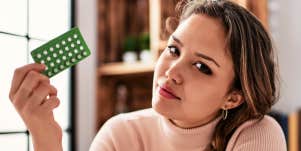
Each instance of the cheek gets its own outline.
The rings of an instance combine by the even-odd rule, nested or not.
[[[215,109],[220,107],[223,101],[225,94],[226,90],[224,90],[223,86],[222,86],[214,81],[208,80],[201,82],[191,82],[191,84],[186,86],[185,91],[185,99],[188,105],[192,107],[190,108],[196,108],[209,109],[212,107],[215,111]]]
[[[217,114],[217,113],[220,109],[223,103],[223,94],[219,90],[215,89],[212,87],[200,87],[199,85],[199,89],[197,89],[185,90],[186,96],[185,102],[182,103],[183,115],[187,118],[193,120],[199,120],[204,119],[211,118]]]
[[[167,70],[168,66],[168,61],[164,54],[164,53],[163,51],[159,58],[157,62],[156,63],[154,71],[154,80],[158,79],[156,78],[163,75],[164,75],[166,70]]]
[[[157,82],[158,77],[162,75],[163,73],[164,62],[163,58],[164,59],[162,55],[161,55],[156,63],[154,70],[153,83],[153,92],[154,94]]]

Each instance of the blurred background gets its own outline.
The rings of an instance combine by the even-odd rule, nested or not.
[[[74,67],[64,71],[50,80],[58,89],[58,94],[61,101],[60,107],[55,110],[55,117],[64,130],[63,144],[65,151],[87,151],[96,133],[105,121],[116,114],[150,107],[153,70],[157,58],[166,45],[166,41],[170,33],[165,27],[165,21],[167,17],[174,16],[174,8],[178,0],[0,0],[0,53],[0,101],[0,150],[7,151],[32,151],[30,135],[22,121],[9,100],[8,95],[13,73],[16,68],[32,62],[30,55],[31,51],[44,43],[76,26],[79,27],[91,51],[92,55]],[[297,0],[284,1],[280,0],[233,0],[248,9],[258,17],[271,34],[274,41],[278,57],[281,79],[281,94],[279,102],[274,106],[270,115],[274,117],[282,127],[286,137],[290,151],[301,151],[301,134],[301,114],[300,110],[301,106],[300,80],[301,74],[301,20],[298,16],[301,9],[301,2]]]

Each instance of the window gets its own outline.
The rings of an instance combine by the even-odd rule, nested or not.
[[[73,20],[72,18],[73,14],[73,0],[6,0],[4,1],[0,1],[0,49],[2,54],[0,56],[0,84],[1,82],[0,91],[0,150],[33,151],[30,135],[21,119],[10,102],[8,96],[13,73],[16,68],[33,62],[30,55],[30,51],[36,48],[42,44],[67,31],[71,28]],[[64,130],[63,139],[63,146],[64,150],[73,150],[72,137],[73,133],[72,116],[72,83],[73,85],[72,75],[73,71],[69,69],[52,78],[51,79],[52,84],[56,86],[61,103],[59,108],[55,109],[55,118]]]

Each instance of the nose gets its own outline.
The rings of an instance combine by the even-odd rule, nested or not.
[[[183,69],[181,70],[181,69],[179,62],[174,62],[168,69],[167,71],[166,69],[165,76],[175,84],[182,84],[183,82],[183,80],[182,73],[180,72],[183,71]]]

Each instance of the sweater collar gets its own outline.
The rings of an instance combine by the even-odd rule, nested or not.
[[[161,117],[161,123],[163,134],[165,135],[166,139],[171,145],[172,146],[177,147],[177,149],[181,148],[200,149],[204,150],[211,142],[213,133],[218,122],[220,121],[221,117],[218,117],[209,123],[205,125],[199,127],[186,129],[178,127],[175,125],[168,119],[164,117]]]

